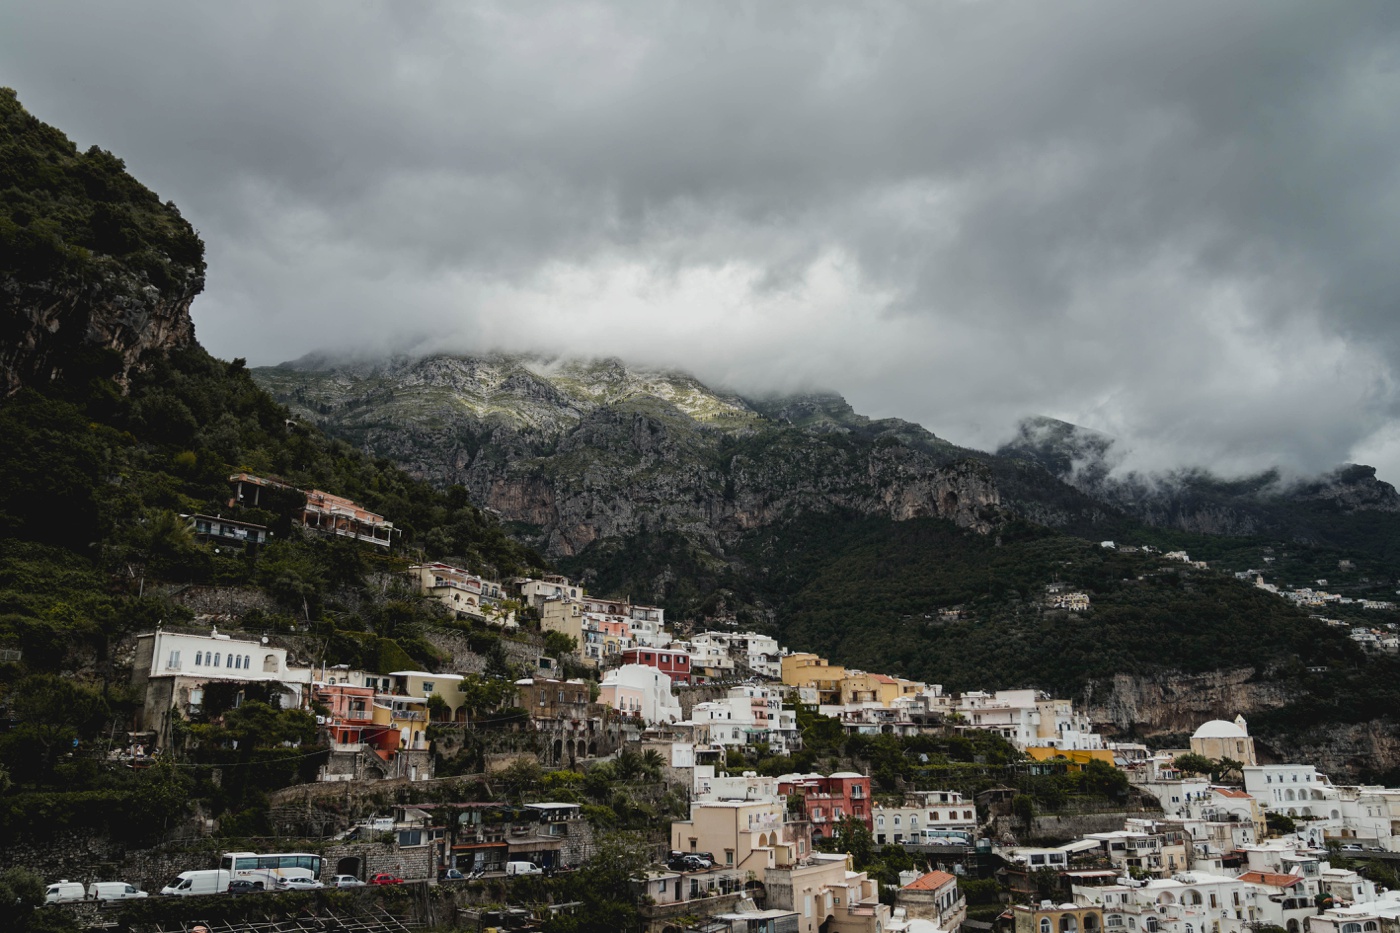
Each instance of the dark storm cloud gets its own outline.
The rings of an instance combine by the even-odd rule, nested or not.
[[[1311,470],[1347,457],[1369,459],[1400,480],[1395,371],[1400,353],[1395,252],[1400,164],[1400,9],[1389,3],[980,3],[799,4],[17,4],[0,14],[0,76],[32,111],[86,144],[107,146],[196,223],[209,245],[210,284],[195,313],[202,340],[216,353],[270,363],[315,349],[500,348],[622,355],[754,389],[830,385],[868,412],[909,417],[962,442],[990,445],[1022,414],[1041,411],[1127,436],[1139,465],[1199,462],[1240,470],[1274,462]]]

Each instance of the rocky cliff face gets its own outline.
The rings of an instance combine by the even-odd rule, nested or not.
[[[1149,676],[1116,675],[1109,681],[1090,684],[1081,698],[1094,722],[1109,735],[1131,732],[1144,736],[1193,733],[1200,724],[1211,719],[1232,720],[1241,713],[1247,719],[1281,709],[1302,698],[1298,685],[1258,679],[1253,669],[1245,668],[1190,675],[1165,672]],[[1385,717],[1364,723],[1329,723],[1325,728],[1284,732],[1250,724],[1261,763],[1308,762],[1338,779],[1353,780],[1385,774],[1400,766],[1400,725]]]
[[[22,108],[13,90],[0,88],[0,391],[7,395],[24,385],[39,385],[63,378],[114,377],[122,384],[145,353],[165,351],[194,342],[190,305],[204,283],[203,243],[172,202],[166,202],[127,173],[120,158],[95,146],[82,153],[60,131],[41,122]]]
[[[1015,438],[997,451],[999,456],[1033,464],[1084,493],[1132,515],[1150,525],[1193,533],[1219,535],[1267,535],[1307,542],[1323,542],[1345,547],[1348,543],[1344,529],[1340,535],[1330,518],[1339,515],[1400,512],[1400,494],[1389,484],[1377,479],[1373,467],[1347,464],[1318,477],[1286,482],[1276,470],[1225,480],[1204,470],[1192,469],[1149,475],[1116,471],[1123,458],[1113,437],[1046,417],[1024,419]]]
[[[834,397],[808,397],[766,407],[706,387],[686,375],[632,370],[615,361],[555,361],[500,356],[472,359],[441,357],[367,364],[332,364],[319,359],[255,372],[255,378],[296,411],[438,483],[461,483],[483,504],[524,529],[551,557],[574,556],[596,542],[650,533],[677,532],[717,555],[734,536],[802,512],[842,509],[899,520],[931,515],[979,532],[991,531],[1001,502],[987,465],[956,457],[957,449],[920,430],[914,444],[899,435],[917,426],[864,420]]]
[[[194,330],[189,307],[204,283],[192,269],[182,282],[164,293],[133,274],[113,271],[95,281],[53,280],[26,282],[14,277],[0,280],[0,316],[8,323],[0,332],[0,387],[6,395],[25,385],[36,385],[60,379],[89,357],[83,351],[112,351],[112,373],[122,384],[147,352],[162,352],[194,342]]]

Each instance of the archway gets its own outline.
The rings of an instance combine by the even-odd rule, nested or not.
[[[336,865],[335,874],[340,875],[350,875],[358,878],[360,875],[361,865],[361,861],[360,857],[352,856],[337,859]]]

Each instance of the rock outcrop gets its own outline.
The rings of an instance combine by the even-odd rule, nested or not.
[[[147,352],[162,353],[194,342],[194,328],[190,313],[191,303],[202,288],[203,279],[192,271],[183,282],[164,293],[132,273],[111,272],[97,280],[24,282],[14,277],[0,281],[0,316],[8,323],[0,332],[0,388],[7,395],[24,385],[38,385],[68,376],[72,367],[92,358],[83,351],[112,351],[111,374],[122,384]]]
[[[166,202],[127,173],[121,159],[95,146],[82,153],[62,133],[26,112],[12,90],[0,88],[0,393],[8,395],[25,385],[41,385],[66,378],[114,377],[121,385],[146,354],[163,353],[195,341],[189,306],[204,284],[203,243],[172,202]]]

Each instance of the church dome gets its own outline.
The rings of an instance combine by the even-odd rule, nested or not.
[[[1204,739],[1211,738],[1223,738],[1234,739],[1247,737],[1247,732],[1236,723],[1223,720],[1213,720],[1205,723],[1198,728],[1192,737]]]

